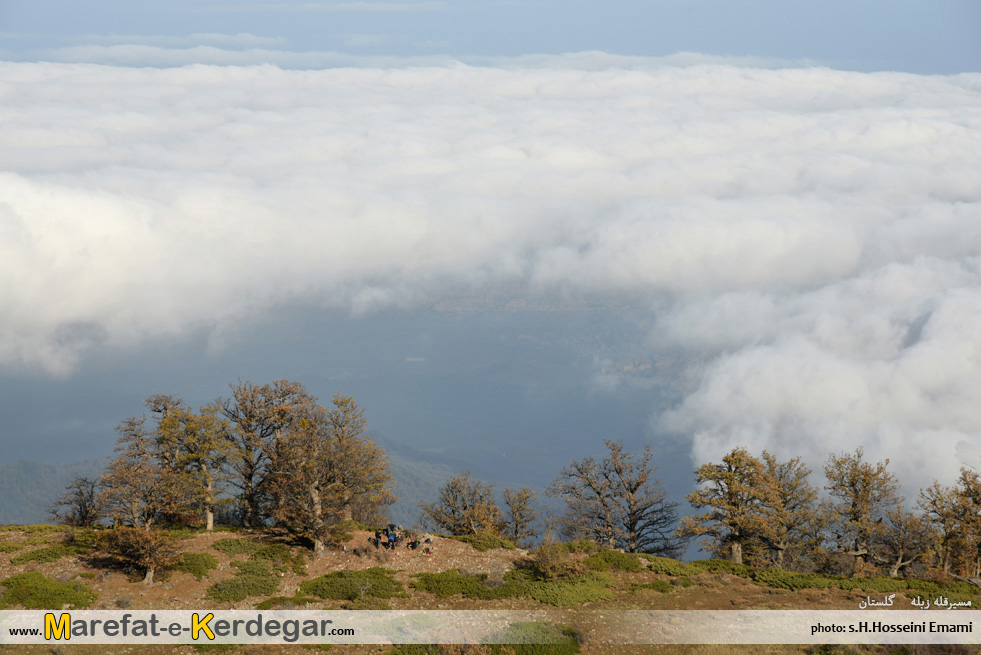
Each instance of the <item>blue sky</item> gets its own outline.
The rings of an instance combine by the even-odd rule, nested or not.
[[[544,485],[571,458],[595,455],[603,438],[622,438],[633,448],[651,439],[671,455],[672,494],[690,490],[690,468],[740,446],[786,458],[801,455],[817,470],[826,454],[862,444],[873,459],[889,458],[910,487],[956,476],[955,444],[981,432],[976,396],[981,376],[981,3],[902,0],[649,0],[645,2],[466,2],[461,0],[237,2],[0,1],[0,442],[7,457],[63,461],[111,453],[115,426],[153,393],[176,393],[199,405],[226,393],[234,380],[300,379],[320,398],[353,392],[378,434],[512,484]]]
[[[229,0],[180,0],[164,4],[98,0],[82,3],[71,0],[4,0],[0,5],[0,44],[11,58],[70,58],[80,56],[59,50],[84,45],[147,43],[187,47],[196,43],[233,49],[252,48],[302,52],[325,51],[404,57],[447,55],[454,57],[492,57],[542,53],[553,54],[596,50],[631,56],[664,56],[683,52],[810,62],[839,69],[864,71],[885,70],[945,74],[978,70],[981,62],[981,5],[973,0],[751,0],[736,2],[729,0],[543,0],[483,2],[475,0],[439,0],[240,2]],[[215,39],[215,35],[242,36],[238,39]]]

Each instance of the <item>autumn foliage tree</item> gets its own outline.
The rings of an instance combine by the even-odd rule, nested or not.
[[[116,449],[118,455],[110,463],[100,480],[101,492],[99,502],[105,515],[112,520],[116,529],[100,537],[101,547],[118,559],[144,567],[145,571],[144,583],[151,584],[157,568],[170,562],[173,550],[167,536],[153,530],[156,524],[165,518],[185,516],[194,506],[194,490],[190,479],[177,468],[170,465],[172,453],[161,439],[158,430],[148,427],[146,417],[133,417],[123,421],[117,428],[120,435]]]
[[[831,497],[825,505],[829,528],[839,551],[853,558],[864,565],[874,560],[873,552],[877,544],[881,543],[887,530],[885,522],[887,512],[899,506],[901,499],[897,496],[898,484],[895,478],[887,469],[889,459],[873,464],[863,460],[864,450],[860,447],[853,453],[830,455],[824,468],[828,484],[825,488]]]
[[[768,479],[766,466],[744,448],[736,448],[722,458],[722,462],[703,464],[695,471],[695,482],[702,487],[686,497],[695,509],[707,509],[704,513],[683,517],[677,532],[682,537],[710,537],[711,541],[702,549],[709,549],[721,555],[726,554],[733,562],[743,563],[744,553],[751,545],[758,544],[765,535],[774,544],[782,541],[767,522],[767,510],[778,503],[776,486]]]
[[[764,469],[764,483],[767,487],[761,507],[764,517],[763,529],[759,534],[760,539],[770,552],[771,559],[776,566],[784,568],[790,565],[790,559],[805,560],[814,555],[820,547],[823,523],[817,508],[818,490],[809,480],[811,471],[798,456],[782,463],[770,453],[763,451],[761,457]]]
[[[440,490],[438,501],[431,503],[420,503],[422,523],[452,535],[468,535],[483,531],[500,534],[503,528],[503,518],[501,510],[496,502],[493,486],[486,482],[471,479],[471,471],[467,470],[449,480]]]
[[[384,451],[365,433],[366,422],[363,411],[351,397],[337,394],[333,399],[333,407],[328,409],[315,404],[308,406],[301,415],[295,416],[288,429],[281,432],[268,456],[268,487],[274,502],[273,515],[278,524],[312,541],[314,557],[320,556],[335,527],[340,521],[353,519],[356,499],[377,508],[395,501],[392,491],[394,483]]]

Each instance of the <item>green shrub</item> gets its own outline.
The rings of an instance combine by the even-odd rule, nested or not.
[[[670,592],[673,586],[670,582],[663,580],[656,580],[649,583],[632,584],[630,590],[632,594],[640,590],[649,589],[664,593]]]
[[[451,538],[471,545],[475,549],[482,552],[492,549],[498,548],[514,550],[517,547],[510,541],[502,538],[488,531],[480,531],[473,535],[453,536]]]
[[[752,569],[748,565],[740,564],[727,560],[717,559],[710,560],[701,560],[689,563],[687,569],[690,574],[697,574],[702,572],[719,573],[723,573],[748,578],[752,578]]]
[[[500,653],[504,644],[517,655],[573,655],[580,652],[580,642],[581,636],[573,629],[567,626],[545,622],[516,622],[508,627],[506,631],[493,639],[497,644],[491,647],[494,652]]]
[[[47,534],[49,535],[33,537],[26,540],[21,544],[26,547],[31,546],[45,545],[53,543],[55,539],[53,535]]]
[[[360,598],[347,602],[342,605],[342,609],[347,610],[392,610],[391,605],[384,600],[379,598],[369,597],[364,599]]]
[[[860,652],[848,646],[839,644],[833,645],[819,645],[807,651],[810,655],[862,655]]]
[[[280,544],[272,544],[258,549],[253,553],[251,559],[257,561],[262,561],[267,562],[275,573],[282,573],[288,570],[300,571],[303,576],[306,572],[304,555],[300,554],[294,555],[291,549],[284,545]]]
[[[273,578],[250,575],[239,575],[239,576],[221,581],[213,585],[207,590],[205,597],[210,600],[222,602],[237,602],[253,596],[265,596],[273,593],[279,588],[279,581]]]
[[[15,552],[22,549],[24,547],[22,544],[18,544],[10,542],[0,542],[0,553],[8,553]]]
[[[567,542],[561,545],[566,553],[581,553],[589,555],[598,551],[601,550],[601,546],[594,541],[590,540],[574,540],[576,541]]]
[[[80,572],[78,575],[83,578],[90,579],[94,579],[97,575],[93,572]]]
[[[251,539],[247,538],[226,538],[215,542],[211,547],[229,556],[234,556],[244,554],[251,554],[259,550],[260,545]]]
[[[381,598],[389,598],[404,593],[404,586],[392,577],[393,571],[379,567],[375,567],[364,570],[352,571],[337,571],[302,583],[299,590],[305,594],[310,594],[324,599],[345,600],[353,600],[370,597]]]
[[[249,575],[261,577],[272,577],[272,574],[269,562],[253,560],[237,561],[230,562],[232,566],[238,569],[237,575]]]
[[[427,573],[417,574],[415,580],[410,583],[411,587],[442,597],[447,597],[459,594],[472,599],[488,599],[492,597],[492,590],[484,584],[487,575],[472,575],[462,574],[455,569],[437,573]]]
[[[753,579],[770,587],[788,589],[794,591],[806,588],[814,588],[821,589],[829,587],[837,581],[821,575],[813,574],[800,574],[774,568],[754,572]]]
[[[56,582],[37,572],[27,572],[7,578],[0,585],[6,588],[0,599],[0,610],[15,605],[20,605],[27,609],[44,609],[59,610],[66,606],[71,609],[80,609],[89,607],[98,596],[84,585],[76,582]]]
[[[238,649],[239,645],[229,644],[194,644],[193,647],[196,652],[207,653],[229,653]]]
[[[30,561],[35,561],[39,563],[46,563],[54,561],[83,552],[83,549],[74,546],[70,546],[63,544],[54,544],[54,545],[19,554],[11,558],[11,564],[18,565],[24,564]]]
[[[605,550],[586,558],[584,562],[588,568],[598,571],[616,570],[630,572],[637,572],[641,570],[641,563],[635,555],[624,553],[614,550]]]
[[[650,571],[655,573],[673,576],[682,576],[687,575],[691,572],[687,566],[682,562],[673,559],[642,553],[637,556],[642,558],[648,562],[648,567]]]
[[[545,604],[556,606],[571,606],[611,599],[616,595],[610,588],[615,584],[613,578],[608,574],[596,572],[591,572],[577,578],[528,583],[526,596]]]
[[[218,561],[214,556],[206,553],[194,553],[188,552],[183,554],[178,562],[172,566],[173,569],[191,574],[198,580],[201,580],[209,575],[209,571],[218,567]]]
[[[842,589],[860,589],[866,591],[872,591],[886,593],[901,591],[907,589],[907,585],[905,580],[899,578],[881,577],[870,578],[847,578],[835,580],[834,585]]]

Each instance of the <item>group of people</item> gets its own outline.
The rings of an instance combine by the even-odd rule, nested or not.
[[[382,529],[375,531],[374,538],[368,540],[374,545],[376,549],[382,548],[393,550],[404,545],[409,550],[423,549],[426,555],[432,554],[431,549],[431,538],[426,534],[424,540],[410,533],[403,531],[401,527],[394,524],[390,524]]]

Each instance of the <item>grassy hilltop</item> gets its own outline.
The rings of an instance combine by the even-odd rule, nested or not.
[[[511,609],[584,608],[592,610],[682,609],[853,609],[870,594],[896,594],[899,601],[920,595],[981,602],[980,590],[963,582],[881,578],[841,578],[797,574],[777,569],[756,570],[719,559],[689,563],[670,559],[601,549],[592,542],[553,544],[530,553],[487,534],[466,540],[434,537],[431,556],[419,550],[377,550],[369,542],[372,533],[356,525],[320,558],[312,561],[309,549],[269,530],[174,531],[176,551],[172,564],[158,574],[153,584],[142,584],[142,573],[116,561],[100,550],[96,531],[37,525],[0,527],[0,609],[300,609]],[[856,647],[750,646],[627,646],[598,643],[594,638],[603,627],[586,624],[574,626],[551,626],[556,645],[512,647],[515,653],[777,653],[919,655],[929,653],[963,654],[980,652],[976,646],[880,646]],[[392,652],[401,655],[432,653],[502,652],[499,647],[335,646],[329,649],[336,654]],[[292,652],[313,648],[301,646],[166,646],[141,647],[138,652],[165,653],[225,652],[250,654]],[[132,646],[61,646],[0,647],[0,653],[65,653],[136,652]]]

